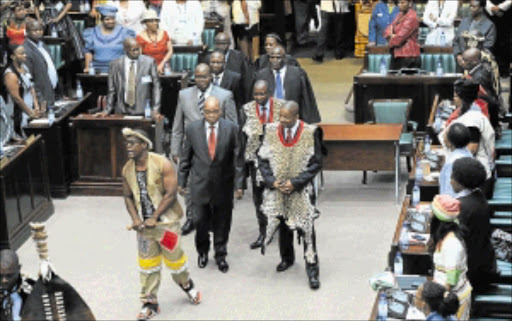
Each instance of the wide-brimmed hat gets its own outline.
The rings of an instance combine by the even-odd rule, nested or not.
[[[144,11],[141,18],[141,22],[144,22],[148,20],[156,20],[160,21],[160,19],[157,14],[156,11],[152,10],[148,10]]]
[[[148,144],[148,149],[152,150],[151,149],[153,148],[153,144],[151,140],[145,135],[140,132],[127,127],[126,127],[122,129],[122,133],[125,138],[132,136],[137,138],[143,141]]]

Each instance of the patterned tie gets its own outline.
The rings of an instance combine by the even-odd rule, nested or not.
[[[261,109],[260,122],[263,124],[267,123],[267,110],[266,106],[261,106]]]
[[[276,85],[275,92],[275,97],[279,99],[284,99],[283,90],[283,86],[280,74],[280,71],[276,71],[276,76],[275,81]]]
[[[135,77],[136,79],[135,70],[135,61],[132,60],[131,63],[129,73],[128,82],[128,86],[127,97],[126,102],[128,106],[134,106],[136,102],[135,83]]]
[[[211,159],[214,160],[215,155],[216,143],[215,130],[215,126],[211,125],[209,127],[210,129],[210,133],[208,142],[208,146],[209,154]]]
[[[202,116],[204,116],[204,111],[205,97],[205,93],[201,91],[198,103],[199,110]]]
[[[287,131],[287,133],[285,141],[287,144],[291,144],[293,139],[292,134],[291,128],[288,128]]]

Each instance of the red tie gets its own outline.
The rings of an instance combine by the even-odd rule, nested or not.
[[[261,109],[262,111],[260,116],[260,120],[262,124],[265,124],[267,121],[267,108],[264,106],[263,105]]]
[[[291,128],[288,128],[287,131],[287,135],[285,141],[288,144],[292,143],[292,133]]]
[[[211,125],[210,127],[209,125],[210,130],[210,134],[208,143],[208,147],[210,158],[213,160],[215,156],[216,143],[215,130],[215,126]]]

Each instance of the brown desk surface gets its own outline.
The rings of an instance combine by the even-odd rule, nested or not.
[[[407,196],[404,200],[400,214],[397,223],[394,236],[392,242],[392,246],[398,246],[401,232],[404,221],[407,215],[407,210],[410,205],[411,197]],[[408,249],[401,249],[400,251],[405,254],[422,255],[429,255],[426,244],[409,244]],[[425,202],[421,202],[420,205],[426,205],[431,203]]]
[[[324,132],[324,141],[399,141],[403,125],[399,124],[330,124],[326,123],[317,125],[322,128]]]

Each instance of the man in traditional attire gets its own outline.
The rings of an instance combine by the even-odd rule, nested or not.
[[[20,320],[22,308],[24,307],[27,298],[31,291],[35,281],[20,273],[21,266],[17,254],[11,250],[5,249],[0,251],[0,320]]]
[[[247,173],[251,177],[253,201],[256,211],[256,215],[259,227],[259,235],[255,242],[250,245],[251,249],[261,248],[264,240],[267,224],[267,218],[260,208],[263,200],[263,194],[265,187],[262,177],[258,169],[257,151],[260,147],[264,131],[264,126],[268,123],[279,122],[279,116],[281,108],[285,102],[282,100],[271,97],[268,88],[268,83],[264,80],[260,80],[255,83],[253,90],[253,96],[254,100],[248,103],[243,106],[240,120],[240,124],[242,129],[242,144]]]
[[[299,119],[299,105],[292,101],[287,103],[280,109],[280,122],[266,125],[265,134],[262,145],[258,153],[259,168],[265,184],[265,190],[263,196],[262,212],[268,217],[268,222],[264,244],[261,249],[263,255],[265,251],[265,247],[271,240],[275,231],[279,226],[279,243],[281,262],[277,267],[278,272],[284,271],[294,264],[293,230],[297,230],[304,243],[304,256],[306,263],[306,270],[311,290],[320,288],[318,257],[316,251],[316,244],[314,226],[314,220],[319,216],[314,204],[314,199],[312,181],[322,167],[321,140],[320,130],[316,126],[307,124]]]
[[[173,166],[166,157],[148,151],[152,148],[152,142],[144,131],[124,128],[122,132],[125,138],[125,142],[129,160],[123,168],[123,191],[126,207],[132,220],[132,228],[137,231],[141,291],[140,298],[143,304],[137,320],[147,320],[160,312],[157,297],[161,277],[160,272],[162,259],[171,272],[172,278],[186,293],[191,303],[196,304],[200,303],[201,295],[195,288],[192,280],[189,276],[187,261],[187,256],[181,247],[180,219],[183,215],[183,211],[177,199],[177,178]]]

